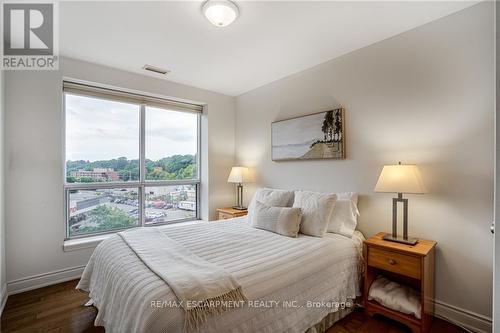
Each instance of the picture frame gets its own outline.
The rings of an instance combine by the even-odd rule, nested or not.
[[[271,123],[271,161],[313,160],[324,159],[346,159],[345,110],[343,107],[334,109],[276,121]]]

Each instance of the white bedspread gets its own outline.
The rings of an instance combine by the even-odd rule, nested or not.
[[[335,234],[328,234],[323,238],[301,235],[297,238],[286,237],[270,232],[250,227],[244,217],[230,220],[175,225],[160,227],[162,231],[200,257],[225,269],[237,279],[250,303],[210,318],[198,331],[203,332],[303,332],[318,322],[329,313],[335,311],[335,303],[354,299],[359,294],[358,275],[361,242],[356,236],[351,239]],[[97,247],[84,272],[78,288],[89,291],[95,305],[99,309],[94,325],[104,326],[107,333],[120,332],[183,332],[184,322],[184,311],[176,304],[177,298],[167,284],[147,267],[124,242],[121,237],[115,235],[104,241]]]

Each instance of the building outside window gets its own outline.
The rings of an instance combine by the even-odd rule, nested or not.
[[[67,239],[117,231],[133,227],[165,224],[199,219],[200,169],[199,149],[200,145],[200,119],[202,106],[188,103],[181,103],[160,98],[70,82],[64,82],[65,148],[65,208]]]

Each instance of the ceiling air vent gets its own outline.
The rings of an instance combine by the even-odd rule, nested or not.
[[[153,66],[149,65],[145,64],[147,65],[144,65],[143,69],[149,71],[159,74],[165,75],[171,72],[168,70]]]

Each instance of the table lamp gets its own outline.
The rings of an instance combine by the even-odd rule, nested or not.
[[[384,166],[374,190],[376,192],[397,193],[399,197],[393,198],[392,217],[392,234],[388,234],[384,236],[385,240],[397,242],[410,245],[414,245],[417,243],[417,239],[408,237],[408,199],[403,198],[403,193],[408,194],[420,194],[427,193],[427,191],[421,177],[419,169],[416,165],[402,165],[400,161],[398,165],[388,165]],[[403,237],[398,236],[397,229],[398,202],[403,202]]]
[[[243,200],[243,188],[242,183],[251,182],[250,176],[248,168],[244,167],[233,167],[228,178],[228,182],[237,183],[237,205],[232,207],[233,208],[239,210],[244,210],[247,208],[242,206]]]

